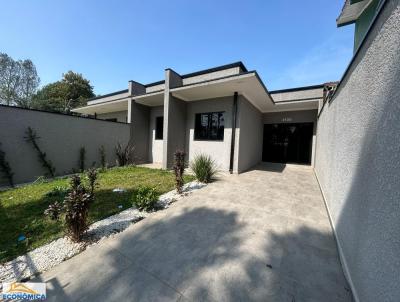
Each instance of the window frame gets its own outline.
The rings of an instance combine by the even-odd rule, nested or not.
[[[163,136],[164,120],[164,116],[156,116],[155,119],[155,128],[154,126],[155,132],[155,140],[163,140]],[[159,129],[158,128],[159,125],[158,120],[161,119],[162,121],[160,125],[161,127],[161,129]],[[157,134],[160,134],[159,130],[161,130],[161,137]]]
[[[194,127],[193,140],[196,141],[206,141],[219,142],[223,142],[224,140],[225,120],[225,111],[213,111],[209,112],[199,112],[194,114]],[[223,129],[221,138],[212,138],[210,134],[210,128],[211,130],[210,124],[212,120],[212,115],[214,114],[222,114],[224,121]],[[197,116],[201,115],[200,116],[200,122],[203,115],[208,115],[207,138],[201,138],[197,137],[196,132],[196,126]],[[219,131],[219,130],[220,129],[216,130]]]

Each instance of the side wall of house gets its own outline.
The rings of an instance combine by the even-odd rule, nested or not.
[[[256,108],[243,96],[239,96],[239,108],[238,121],[239,135],[237,139],[239,140],[238,163],[238,171],[239,173],[247,170],[254,166],[262,160],[263,125],[262,120],[262,113]]]
[[[98,114],[97,117],[99,119],[105,120],[108,119],[116,118],[118,122],[121,122],[126,123],[127,121],[128,111],[116,111],[118,112],[113,112],[101,114]]]
[[[359,301],[398,301],[400,296],[399,278],[400,274],[400,218],[400,88],[400,11],[399,0],[387,0],[376,22],[339,87],[333,100],[325,105],[318,120],[317,143],[315,170],[328,207],[346,274]]]
[[[10,163],[14,176],[15,183],[22,183],[32,181],[40,176],[45,175],[46,171],[38,160],[38,156],[32,145],[24,140],[26,130],[30,126],[40,138],[37,143],[55,167],[57,175],[63,175],[79,169],[79,151],[82,146],[86,148],[86,167],[90,166],[95,162],[98,167],[100,163],[99,147],[103,145],[106,151],[108,165],[115,165],[115,147],[118,141],[125,145],[129,141],[130,133],[130,126],[126,124],[110,122],[100,120],[88,119],[58,114],[22,109],[11,107],[0,106],[0,147],[6,154],[6,160]],[[0,178],[0,185],[7,185],[6,179]]]
[[[163,106],[159,106],[157,107],[151,107],[150,118],[149,144],[149,153],[148,158],[150,163],[160,163],[161,165],[163,158],[163,141],[162,139],[156,140],[155,138],[156,126],[156,118],[164,115],[164,111]]]
[[[149,140],[148,131],[150,124],[150,107],[146,106],[133,102],[131,104],[131,143],[134,147],[135,162],[140,163],[144,163],[148,162],[149,146]]]
[[[198,154],[207,154],[215,161],[219,170],[228,171],[229,169],[232,128],[232,116],[233,96],[229,97],[224,97],[213,99],[196,101],[187,103],[187,120],[186,143],[186,151],[188,155],[188,159],[191,160]],[[221,112],[224,111],[224,139],[221,141],[194,140],[195,116],[198,113]],[[237,157],[235,163],[235,169],[237,172]],[[237,138],[235,142],[239,142]]]

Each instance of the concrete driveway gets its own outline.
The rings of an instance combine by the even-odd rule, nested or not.
[[[264,164],[249,172],[238,175],[225,175],[219,180],[183,199],[166,210],[162,211],[130,227],[126,231],[91,248],[38,277],[35,281],[46,280],[49,300],[60,301],[283,301],[351,301],[351,294],[343,274],[334,240],[319,188],[311,167]]]

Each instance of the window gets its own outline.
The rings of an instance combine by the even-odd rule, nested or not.
[[[156,117],[156,121],[155,138],[157,140],[162,140],[163,138],[163,116],[159,116],[161,117]]]
[[[224,112],[213,112],[211,113],[200,113],[195,115],[195,125],[194,140],[224,140]]]

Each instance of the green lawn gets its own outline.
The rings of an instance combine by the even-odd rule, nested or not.
[[[0,263],[10,260],[31,250],[63,236],[63,223],[52,221],[43,214],[48,205],[58,200],[62,201],[60,197],[49,197],[45,194],[58,186],[68,188],[69,178],[62,178],[28,185],[0,192]],[[159,195],[174,189],[174,175],[168,171],[138,167],[118,167],[99,173],[98,180],[99,185],[95,192],[95,201],[91,206],[89,215],[90,223],[100,220],[132,206],[132,196],[139,185],[156,187]],[[111,191],[117,187],[126,189],[127,193],[115,193]],[[24,234],[28,239],[18,244],[17,238],[20,234]],[[193,176],[185,176],[185,182],[193,180]],[[120,204],[123,208],[119,209]]]

